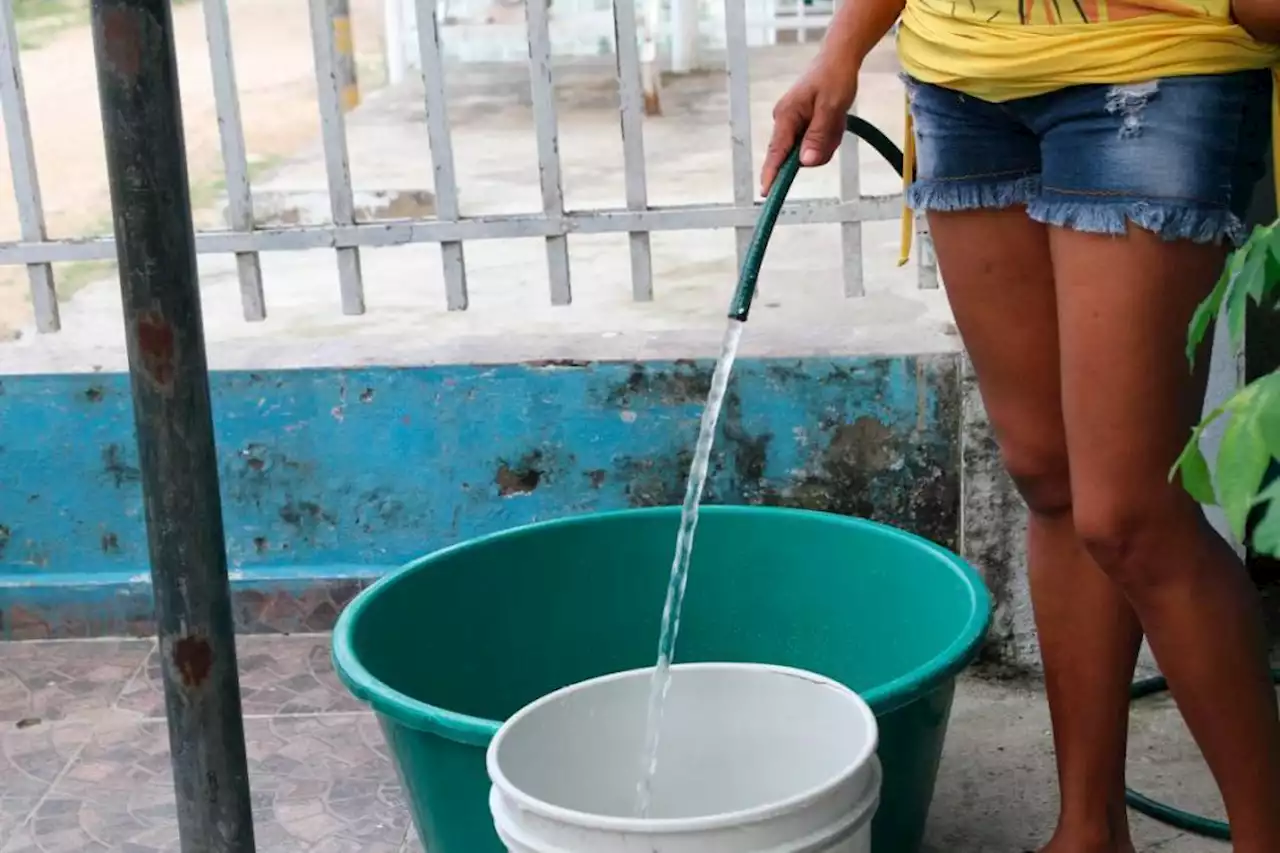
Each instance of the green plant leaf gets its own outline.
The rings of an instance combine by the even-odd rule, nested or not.
[[[1258,404],[1257,382],[1239,391],[1226,405],[1231,415],[1222,436],[1217,461],[1216,489],[1218,498],[1233,533],[1237,539],[1243,541],[1247,520],[1272,457],[1262,432],[1261,408]]]
[[[1225,405],[1216,408],[1206,415],[1200,424],[1193,429],[1191,436],[1180,455],[1171,468],[1168,477],[1171,483],[1181,471],[1184,488],[1199,502],[1208,505],[1216,505],[1217,501],[1207,463],[1200,448],[1200,442],[1206,429],[1226,413]]]
[[[1270,244],[1266,244],[1259,247],[1258,251],[1260,268],[1257,275],[1250,279],[1248,290],[1249,295],[1257,304],[1262,305],[1274,289],[1280,277],[1280,257],[1277,257],[1277,246]]]
[[[1249,293],[1253,281],[1265,275],[1265,264],[1266,250],[1251,242],[1238,252],[1242,262],[1236,267],[1234,256],[1231,267],[1234,273],[1229,283],[1225,297],[1229,335],[1233,349],[1238,350],[1243,341]]]
[[[1196,309],[1189,328],[1186,354],[1189,363],[1194,370],[1197,355],[1206,336],[1212,327],[1224,300],[1231,280],[1231,267],[1241,252],[1237,251],[1223,272],[1212,292]]]
[[[1255,388],[1261,433],[1268,451],[1275,459],[1280,459],[1280,370],[1256,380],[1252,384]]]
[[[1170,480],[1180,472],[1185,489],[1202,503],[1220,503],[1234,534],[1242,540],[1252,511],[1264,507],[1261,519],[1254,532],[1254,549],[1280,557],[1280,480],[1261,488],[1273,460],[1280,460],[1280,370],[1261,378],[1242,389],[1198,425],[1170,473]],[[1198,353],[1217,317],[1224,312],[1232,347],[1238,351],[1242,343],[1250,300],[1262,307],[1280,311],[1280,220],[1270,226],[1255,228],[1246,243],[1231,255],[1211,294],[1197,307],[1188,329],[1187,356],[1193,367]],[[1226,411],[1232,416],[1223,433],[1215,471],[1211,472],[1199,446],[1206,428]]]
[[[1228,326],[1233,347],[1239,349],[1242,344],[1249,299],[1262,306],[1280,282],[1280,230],[1273,226],[1257,227],[1244,245],[1232,255],[1224,273],[1226,286],[1223,296],[1226,304]]]
[[[1280,559],[1280,478],[1268,485],[1259,496],[1255,505],[1260,506],[1264,504],[1268,507],[1254,529],[1251,546],[1255,552]]]
[[[1266,272],[1266,279],[1262,291],[1257,297],[1260,304],[1273,294],[1280,282],[1280,229],[1275,223],[1266,230],[1263,240],[1268,256],[1268,268]]]
[[[1201,504],[1216,505],[1217,501],[1211,472],[1199,444],[1202,430],[1197,429],[1183,451],[1175,465],[1171,477],[1180,471],[1182,484],[1186,491]]]
[[[1239,325],[1242,338],[1233,338],[1233,346],[1239,349],[1243,342],[1244,312],[1250,299],[1260,304],[1269,286],[1270,274],[1275,266],[1270,247],[1263,245],[1258,245],[1251,251],[1241,272],[1236,287],[1239,292],[1238,304],[1243,306],[1239,309],[1242,313]]]

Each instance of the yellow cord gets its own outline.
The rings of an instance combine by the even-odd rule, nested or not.
[[[903,207],[901,223],[901,245],[898,266],[906,265],[910,258],[915,227],[914,212],[907,203],[906,194],[914,180],[916,155],[914,127],[908,98],[906,111],[903,168]]]

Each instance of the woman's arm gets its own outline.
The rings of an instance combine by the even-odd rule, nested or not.
[[[881,41],[901,15],[905,6],[905,0],[848,0],[838,5],[822,47],[822,55],[830,54],[834,57],[841,57],[847,62],[852,60],[858,68],[868,55]]]
[[[1280,0],[1232,0],[1232,14],[1234,19],[1257,40],[1272,44],[1280,44]]]
[[[775,124],[762,171],[762,192],[767,192],[783,162],[798,138],[803,134],[801,162],[804,166],[818,166],[829,161],[840,144],[846,115],[856,97],[858,73],[865,58],[887,33],[903,11],[905,0],[845,0],[834,16],[819,54],[800,80],[780,99],[773,113]]]

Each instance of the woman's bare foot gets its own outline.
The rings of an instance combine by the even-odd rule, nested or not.
[[[1074,823],[1065,819],[1060,822],[1051,840],[1038,853],[1136,853],[1131,837],[1127,810],[1122,799],[1108,809],[1108,817],[1102,822]]]
[[[1137,853],[1131,841],[1127,840],[1105,843],[1079,843],[1057,836],[1038,852],[1040,853]]]

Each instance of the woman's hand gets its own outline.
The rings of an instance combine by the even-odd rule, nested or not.
[[[1271,44],[1280,44],[1280,0],[1232,0],[1231,6],[1233,19],[1258,41]]]
[[[809,69],[778,102],[773,113],[774,127],[762,170],[762,194],[767,194],[782,164],[801,135],[801,164],[807,168],[828,163],[840,144],[845,126],[845,118],[856,97],[860,61],[834,55],[837,51],[824,49]],[[1280,2],[1280,0],[1261,0],[1261,2]]]

